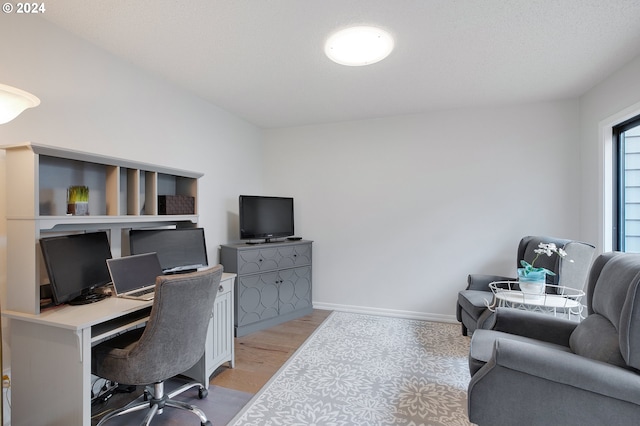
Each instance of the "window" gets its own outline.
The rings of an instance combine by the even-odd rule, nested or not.
[[[614,196],[614,219],[613,246],[615,250],[640,253],[640,116],[636,116],[613,127],[613,146],[615,154],[615,178],[616,186]]]

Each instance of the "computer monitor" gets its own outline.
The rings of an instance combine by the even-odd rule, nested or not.
[[[164,273],[176,273],[193,271],[208,265],[204,228],[177,228],[175,229],[150,229],[130,230],[129,237],[131,254],[138,254],[156,252]]]
[[[56,305],[63,303],[76,304],[83,304],[90,303],[103,299],[105,295],[93,292],[95,288],[108,284],[111,280],[106,261],[112,257],[110,246],[106,232],[93,232],[91,233],[75,234],[44,238],[40,238],[40,245],[51,286],[53,300]]]

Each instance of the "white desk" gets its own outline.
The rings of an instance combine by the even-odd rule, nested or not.
[[[488,284],[494,295],[494,302],[489,308],[493,310],[496,307],[511,307],[548,313],[552,313],[555,317],[560,314],[571,319],[575,316],[579,322],[582,318],[582,313],[583,307],[581,300],[585,293],[583,291],[567,287],[548,284],[544,287],[552,292],[541,294],[531,294],[516,289],[518,284],[518,281],[498,281]]]
[[[92,304],[77,306],[64,305],[49,309],[37,315],[11,311],[4,311],[2,315],[10,319],[11,374],[12,378],[11,399],[12,425],[58,425],[63,426],[90,425],[91,409],[91,348],[94,343],[146,322],[153,302],[111,297]],[[209,374],[214,366],[202,361],[206,368],[196,368],[195,374],[190,371],[189,376],[208,386]],[[231,302],[235,275],[224,273],[219,291],[226,294],[231,291]],[[228,323],[229,335],[233,337],[233,310],[225,310]],[[213,334],[214,321],[217,317],[214,306],[210,324],[209,336]],[[233,367],[233,352],[225,356]],[[202,360],[210,358],[211,354],[205,353]],[[207,352],[213,350],[207,345]]]

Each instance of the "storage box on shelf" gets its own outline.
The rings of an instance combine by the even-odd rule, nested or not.
[[[165,215],[178,214],[193,214],[195,209],[194,202],[194,197],[182,195],[159,195],[158,200],[159,214]]]
[[[197,222],[197,185],[202,173],[188,171],[32,143],[2,146],[6,153],[7,270],[7,309],[20,312],[38,314],[40,310],[40,286],[42,277],[46,277],[37,244],[40,237],[59,232],[110,230],[110,240],[114,257],[120,256],[122,248],[121,230],[138,226],[195,226]],[[73,185],[84,185],[90,188],[89,215],[84,216],[67,215],[67,188]],[[160,195],[193,197],[194,201],[194,213],[181,215],[160,215],[158,209],[158,199]]]

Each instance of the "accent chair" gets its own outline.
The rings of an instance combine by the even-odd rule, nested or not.
[[[469,357],[470,372],[472,376],[468,389],[468,413],[470,421],[481,426],[518,425],[627,425],[638,424],[640,415],[640,254],[609,252],[597,257],[590,270],[587,286],[587,302],[588,316],[580,323],[539,313],[509,308],[497,308],[494,328],[477,330],[472,336]]]
[[[586,243],[546,236],[526,236],[519,242],[516,259],[516,268],[520,267],[520,260],[524,260],[530,263],[536,255],[533,251],[538,248],[539,243],[555,243],[557,247],[562,248],[567,252],[567,256],[563,259],[555,254],[549,257],[543,254],[536,262],[535,266],[543,267],[554,272],[555,276],[547,275],[547,284],[569,287],[579,290],[583,289],[595,250],[594,246]],[[497,275],[469,274],[467,280],[467,288],[459,292],[456,309],[456,316],[461,325],[462,335],[473,333],[476,329],[487,327],[493,316],[487,305],[492,303],[493,295],[488,285],[494,281],[515,281],[517,278]]]

